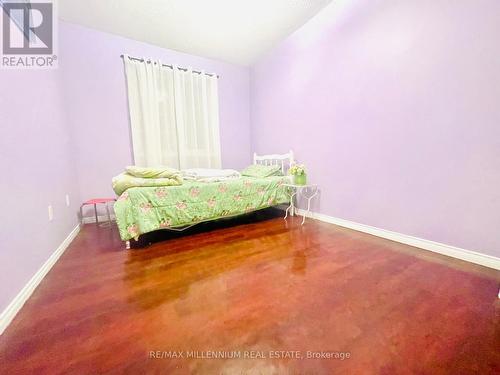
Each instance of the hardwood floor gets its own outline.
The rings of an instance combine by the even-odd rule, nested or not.
[[[161,234],[150,238],[154,243],[146,248],[125,251],[115,228],[99,228],[92,224],[85,226],[0,339],[0,374],[111,373],[228,374],[500,374],[500,304],[497,298],[500,272],[320,222],[308,221],[302,227],[297,217],[288,222],[268,211],[224,222],[205,224],[185,234]],[[307,358],[308,350],[350,353],[346,359]],[[210,351],[227,351],[226,356],[241,357],[221,359],[186,358],[191,350],[193,357],[208,356]],[[269,351],[293,351],[304,358],[269,358],[282,354]],[[183,351],[184,358],[151,358],[165,356],[170,351]]]

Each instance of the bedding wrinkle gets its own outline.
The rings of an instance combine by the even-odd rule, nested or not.
[[[193,168],[189,169],[182,170],[182,175],[185,180],[189,180],[201,182],[214,182],[223,181],[229,179],[242,177],[238,171],[231,169],[220,169],[198,168]]]

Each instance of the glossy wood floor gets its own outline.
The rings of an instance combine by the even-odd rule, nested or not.
[[[222,374],[500,374],[500,306],[497,296],[500,278],[499,272],[324,223],[309,221],[302,227],[297,217],[287,223],[270,212],[263,212],[239,219],[204,225],[186,235],[162,235],[162,241],[142,249],[125,251],[116,230],[86,225],[0,339],[0,374],[112,373]],[[240,353],[241,358],[226,359],[180,358],[150,358],[152,351],[200,351],[227,351]],[[330,351],[349,352],[350,359],[306,359],[307,351]],[[270,358],[270,351],[299,351],[303,359]],[[250,354],[260,358],[243,358]]]

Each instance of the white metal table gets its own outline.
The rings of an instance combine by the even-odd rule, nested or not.
[[[294,197],[304,196],[307,200],[307,211],[304,211],[301,225],[303,225],[305,221],[306,214],[310,214],[310,204],[312,199],[317,195],[318,191],[318,186],[309,184],[305,185],[285,184],[285,186],[293,190],[292,194],[290,196],[290,205],[286,210],[284,219],[288,218],[288,213],[290,210],[290,215],[293,216],[297,209],[294,202]]]

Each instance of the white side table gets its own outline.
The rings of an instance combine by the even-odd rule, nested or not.
[[[303,225],[305,221],[306,214],[310,214],[310,204],[312,199],[317,195],[318,191],[318,186],[309,184],[305,185],[287,184],[284,185],[292,190],[292,194],[290,196],[290,205],[286,210],[284,219],[287,220],[289,209],[292,217],[296,211],[296,207],[294,201],[294,197],[304,196],[307,200],[307,211],[304,212],[302,221],[301,225]]]

